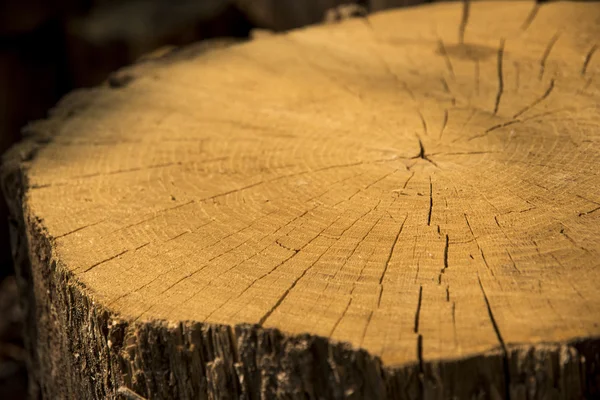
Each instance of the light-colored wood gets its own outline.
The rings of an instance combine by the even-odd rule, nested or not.
[[[427,363],[500,353],[503,364],[495,373],[517,374],[522,365],[510,357],[513,348],[546,344],[559,346],[600,336],[600,49],[599,3],[473,2],[461,45],[461,4],[442,4],[377,14],[364,18],[267,37],[201,55],[149,62],[120,73],[129,76],[122,88],[99,88],[70,96],[48,120],[30,127],[35,134],[50,137],[26,166],[25,221],[36,221],[51,246],[49,257],[97,304],[127,323],[195,321],[220,326],[256,324],[292,335],[308,333],[363,349],[390,370]],[[561,368],[569,363],[572,348],[557,347]],[[473,379],[457,370],[455,386]],[[504,398],[505,386],[487,391]]]

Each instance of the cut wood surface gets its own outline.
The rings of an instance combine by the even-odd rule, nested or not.
[[[37,307],[38,378],[43,393],[90,393],[114,396],[119,386],[148,397],[343,398],[472,398],[580,398],[599,394],[600,280],[600,3],[473,2],[467,13],[459,3],[417,7],[272,36],[208,52],[184,51],[120,71],[105,87],[77,92],[63,101],[48,120],[30,125],[31,138],[6,157],[4,185],[16,218],[22,217],[29,244],[31,296]],[[62,364],[70,373],[57,373]]]

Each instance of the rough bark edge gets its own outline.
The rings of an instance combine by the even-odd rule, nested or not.
[[[265,329],[257,325],[223,326],[184,321],[175,323],[165,321],[137,322],[128,321],[95,303],[92,293],[52,255],[52,239],[39,220],[27,211],[27,171],[38,150],[51,141],[55,127],[91,102],[98,91],[118,87],[109,83],[102,88],[74,92],[61,101],[48,120],[32,125],[23,132],[29,137],[11,149],[3,158],[2,185],[9,206],[12,245],[20,289],[26,312],[26,346],[29,352],[30,398],[117,398],[124,388],[149,398],[206,398],[210,399],[309,398],[425,399],[464,398],[559,399],[600,398],[600,338],[585,338],[565,343],[514,346],[463,359],[451,360],[421,360],[416,365],[384,366],[379,359],[348,345],[309,335],[287,335],[275,329]],[[423,339],[417,336],[415,346],[417,355]]]

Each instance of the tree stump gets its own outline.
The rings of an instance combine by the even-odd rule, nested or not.
[[[416,7],[273,36],[210,51],[185,50],[120,71],[104,87],[76,92],[64,99],[47,120],[30,125],[28,138],[6,156],[2,181],[13,215],[15,255],[29,306],[29,344],[35,393],[51,398],[155,398],[442,399],[453,398],[568,399],[593,398],[600,394],[600,109],[600,4],[594,3],[479,2]]]

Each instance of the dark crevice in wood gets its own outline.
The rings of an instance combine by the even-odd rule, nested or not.
[[[491,132],[505,127],[514,124],[524,122],[523,120],[515,119],[516,120],[512,120],[499,124],[495,125],[485,130],[483,133],[471,137],[466,141],[469,141],[480,138],[485,136]]]
[[[444,266],[442,270],[441,269],[441,273],[445,273],[449,266],[448,258],[449,248],[449,236],[447,233],[445,236],[444,261]]]
[[[403,189],[407,189],[406,188],[412,178],[414,177],[415,173],[416,172],[412,172],[410,176],[408,178],[404,183],[403,185]]]
[[[585,76],[587,72],[588,67],[593,56],[597,49],[598,45],[596,44],[595,43],[586,55],[582,66],[581,73],[582,76]]]
[[[396,169],[391,172],[386,174],[372,182],[366,186],[365,185],[364,190],[368,189],[374,185],[382,181],[386,178],[395,173],[399,170],[397,169]]]
[[[463,214],[466,222],[467,226],[468,227],[470,232],[474,239],[475,237],[475,236],[469,221],[466,213]]]
[[[488,263],[483,250],[481,247],[479,247],[480,253],[483,261],[486,267],[490,272],[492,276],[496,276],[495,275],[493,270]]]
[[[390,261],[394,251],[399,241],[399,238],[403,230],[406,221],[408,217],[408,215],[407,215],[400,226],[388,253],[382,273],[379,279],[379,285],[382,285],[385,275],[389,266]]]
[[[289,251],[296,252],[296,253],[300,250],[292,248],[286,246],[279,241],[279,239],[278,239],[274,242],[278,245],[282,248],[283,248]]]
[[[445,45],[442,39],[440,37],[438,40],[438,46],[440,54],[442,55],[445,61],[446,67],[451,77],[454,79],[455,75],[451,60],[448,53],[447,52]]]
[[[429,176],[429,186],[430,192],[429,201],[429,208],[427,221],[427,225],[430,226],[431,225],[431,221],[433,206],[432,186],[431,176],[430,178]]]
[[[535,18],[538,12],[539,8],[539,4],[536,2],[527,16],[521,27],[521,30],[526,31],[531,24]]]
[[[579,244],[569,235],[565,232],[565,227],[561,228],[560,233],[563,236],[575,247],[587,253],[590,253],[590,250],[584,247]],[[600,207],[598,208],[599,210],[600,208]]]
[[[90,266],[83,270],[83,272],[88,272],[94,268],[100,265],[110,261],[130,251],[127,249],[115,255],[103,260],[96,263]]]
[[[513,267],[520,275],[521,273],[521,272],[519,268],[517,267],[516,263],[513,258],[510,252],[507,249],[507,253],[511,261]]]
[[[133,250],[134,252],[143,248],[149,245],[150,245],[151,242],[147,242],[143,244],[138,246]]]
[[[452,106],[455,106],[456,104],[456,99],[452,92],[451,91],[446,79],[444,78],[446,77],[441,77],[440,80],[442,84],[443,89],[447,94],[451,96],[451,102]]]
[[[600,206],[600,202],[592,200],[579,194],[575,194],[575,196],[581,199],[596,205]]]
[[[496,215],[495,214],[494,218],[496,225],[500,228],[502,228],[500,224]]]
[[[65,233],[57,236],[53,238],[56,239],[63,238],[72,234],[80,231],[85,229],[99,224],[107,220],[103,219],[101,220],[91,224],[87,224]]]
[[[514,115],[512,116],[514,117],[516,123],[517,118],[523,114],[536,106],[549,97],[553,90],[555,86],[555,80],[551,79],[549,86],[543,94],[529,105],[525,107]]]
[[[368,317],[364,328],[361,335],[360,346],[362,346],[364,342],[365,336],[366,338],[366,333],[372,319],[372,317],[374,312],[375,311],[371,310]],[[380,291],[378,299],[378,309],[380,304],[381,298],[381,291]]]
[[[165,243],[175,240],[183,236],[192,232],[193,231],[188,230],[186,231],[185,231],[176,235],[165,240]]]
[[[588,215],[597,211],[600,210],[600,206],[598,207],[597,207],[588,211],[579,213],[578,216],[581,217],[587,215]]]
[[[418,333],[419,331],[419,327],[420,313],[422,302],[423,286],[421,285],[419,289],[419,291],[417,307],[415,315],[414,328],[414,333]]]
[[[453,326],[455,334],[455,338],[456,336],[456,302],[453,302],[452,305],[452,318]]]
[[[430,163],[436,167],[437,168],[439,168],[438,164],[430,158],[428,154],[426,153],[424,145],[419,135],[417,135],[418,142],[419,146],[419,153],[415,156],[414,156],[409,159],[422,159]]]
[[[423,115],[419,110],[418,113],[421,123],[423,130],[424,135],[426,135],[428,134],[428,130],[426,121]]]
[[[446,93],[451,94],[451,92],[448,84],[445,78],[443,77],[440,78],[440,79],[443,88]]]
[[[196,202],[194,200],[190,200],[190,201],[170,207],[161,209],[153,213],[147,218],[141,220],[137,222],[123,226],[113,231],[112,233],[117,232],[140,225],[158,218],[163,214],[180,208],[192,204]]]
[[[351,305],[353,299],[351,296],[348,301],[345,308],[340,317],[337,319],[329,333],[328,337],[331,338],[333,335],[338,326],[345,316],[347,312]]]
[[[498,87],[495,99],[493,114],[496,115],[498,112],[502,95],[504,90],[503,65],[503,57],[505,45],[505,39],[501,39],[497,55],[497,71]]]
[[[419,154],[415,157],[417,158],[426,159],[426,155],[424,146],[422,141],[419,137],[418,139],[419,147]]]
[[[448,109],[444,109],[444,113],[443,117],[442,126],[440,131],[439,138],[441,140],[445,129],[447,125],[448,121],[449,115]]]
[[[472,0],[463,0],[463,3],[461,21],[459,27],[458,35],[459,41],[460,44],[464,44],[464,39],[466,28],[467,27],[470,13],[470,1]]]
[[[544,51],[540,60],[540,65],[539,80],[541,80],[542,79],[545,72],[547,61],[554,46],[560,36],[560,32],[558,32],[553,36],[552,36]]]

